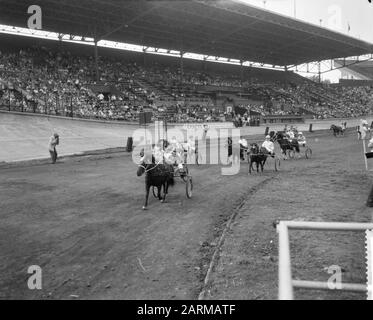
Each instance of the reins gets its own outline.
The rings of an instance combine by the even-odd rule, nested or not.
[[[138,166],[146,171],[144,172],[147,173],[153,170],[159,166],[160,164],[160,162],[159,162],[155,164],[155,166],[150,169],[147,170],[147,169],[145,166],[141,165]]]

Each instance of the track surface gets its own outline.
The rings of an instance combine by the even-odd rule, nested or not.
[[[72,158],[56,165],[25,166],[14,168],[0,168],[0,299],[53,299],[196,299],[204,287],[203,282],[219,238],[227,222],[235,211],[237,215],[224,243],[207,288],[208,298],[259,299],[275,299],[277,295],[277,235],[272,223],[278,219],[295,219],[317,221],[371,221],[371,212],[364,207],[370,188],[370,181],[363,169],[362,147],[354,135],[338,139],[325,135],[316,134],[308,139],[315,156],[310,160],[301,159],[282,163],[281,171],[277,173],[269,166],[264,174],[248,176],[247,167],[243,166],[239,175],[229,177],[221,175],[219,166],[191,167],[195,188],[192,200],[186,200],[184,183],[179,181],[169,195],[167,204],[161,204],[152,197],[149,211],[141,211],[144,195],[144,180],[136,177],[136,167],[129,156],[122,154],[92,158]],[[328,275],[323,268],[336,264],[341,265],[346,272],[346,279],[355,282],[365,282],[364,246],[361,237],[355,235],[317,234],[299,234],[292,236],[295,276],[307,280],[326,280]],[[40,265],[43,271],[43,290],[31,291],[27,289],[27,268],[31,265]],[[325,298],[325,293],[301,293],[300,297]],[[342,294],[339,298],[364,298],[351,294]]]

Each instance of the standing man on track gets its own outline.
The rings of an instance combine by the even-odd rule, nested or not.
[[[362,120],[361,138],[363,140],[365,140],[369,139],[368,135],[370,132],[370,128],[368,126],[368,122],[366,120]]]
[[[55,133],[50,137],[49,144],[49,151],[52,162],[52,164],[56,164],[58,154],[57,156],[56,146],[59,145],[59,135],[56,133]]]

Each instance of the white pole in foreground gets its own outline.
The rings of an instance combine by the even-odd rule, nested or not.
[[[291,270],[290,246],[289,239],[288,228],[286,222],[282,222],[278,225],[279,241],[279,300],[293,300],[293,290]]]

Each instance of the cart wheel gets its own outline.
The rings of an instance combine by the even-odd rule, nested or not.
[[[180,176],[184,182],[187,182],[189,173],[188,167],[185,165],[184,168],[184,172],[181,176],[181,173]]]
[[[276,158],[275,159],[275,171],[278,172],[280,168],[281,164],[281,163],[280,159]]]
[[[307,148],[305,152],[306,159],[310,159],[312,156],[312,150],[313,149]]]
[[[188,199],[191,199],[192,198],[193,184],[192,179],[189,175],[187,178],[187,181],[185,182],[186,186],[186,195]]]

